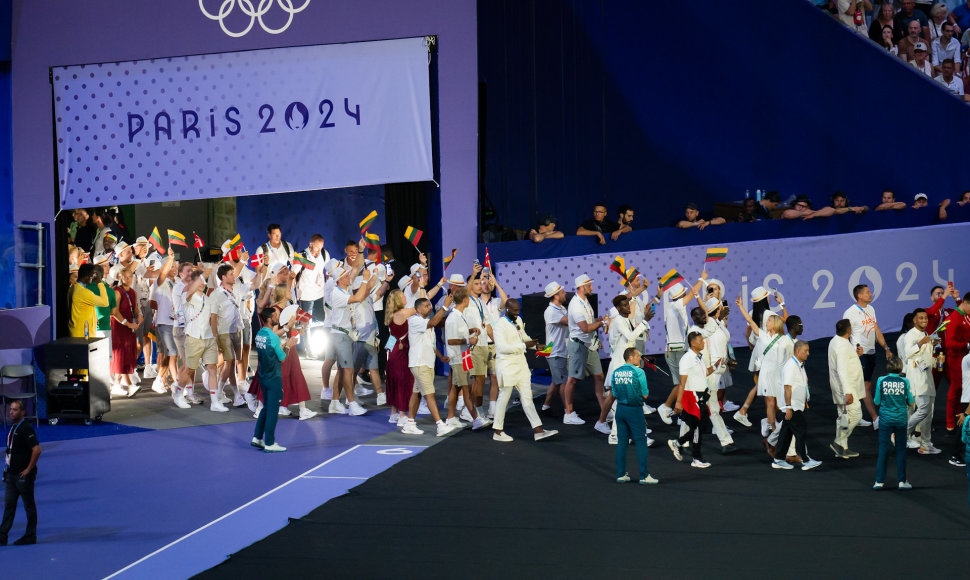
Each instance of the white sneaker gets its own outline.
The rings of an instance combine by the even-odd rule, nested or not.
[[[352,416],[358,416],[363,415],[367,412],[356,400],[349,403],[348,409],[348,414]]]
[[[277,443],[270,445],[266,445],[263,447],[263,451],[268,453],[281,452],[285,452],[286,448],[282,446]]]
[[[497,431],[493,433],[493,440],[500,442],[509,442],[514,441],[512,437],[503,432],[497,432]]]
[[[402,428],[407,424],[408,420],[408,415],[405,413],[400,413],[400,414],[397,421],[397,427],[401,427]]]
[[[594,429],[604,434],[610,435],[611,429],[609,425],[605,422],[601,422],[597,421],[594,426]]]
[[[614,421],[615,417],[615,412],[611,409],[608,414],[606,418],[606,423],[611,423]]]
[[[249,393],[250,382],[244,379],[240,380],[237,380],[237,385],[240,392],[245,395]]]
[[[257,401],[256,404],[254,411],[253,416],[258,419],[259,415],[262,411],[264,407],[263,403],[261,401]]]
[[[465,397],[459,396],[457,400],[456,411],[461,411],[465,409],[464,398]]]
[[[311,410],[307,408],[301,408],[299,414],[299,419],[301,421],[310,419],[316,416],[318,413]]]
[[[278,410],[278,416],[287,417],[292,415],[292,413],[288,408],[284,406],[280,406]]]
[[[858,425],[860,427],[868,427],[873,425],[873,423],[869,421],[864,419],[860,419]]]
[[[907,448],[910,449],[918,449],[922,446],[921,445],[920,441],[914,438],[909,438],[907,441]]]
[[[234,397],[233,404],[234,407],[241,407],[247,405],[247,402],[244,395],[241,393]]]
[[[259,439],[254,436],[252,440],[251,441],[251,446],[259,449],[263,449],[265,446],[263,440]]]
[[[677,461],[682,461],[682,456],[678,442],[676,439],[668,439],[668,446],[671,450],[674,456]]]
[[[771,434],[771,430],[767,419],[762,419],[761,424],[761,437],[766,438]]]
[[[225,393],[224,389],[224,385],[218,389],[219,397],[219,402],[225,405],[230,403],[231,401]]]
[[[374,390],[363,387],[359,382],[355,387],[355,396],[366,396],[374,393]]]
[[[941,453],[941,450],[937,448],[931,444],[927,447],[920,447],[917,452],[922,455],[935,455]]]
[[[546,411],[550,409],[551,407],[551,406],[547,404],[543,404],[541,408],[541,411]]]
[[[608,444],[611,445],[617,445],[618,443],[618,436],[611,433],[608,437]]]
[[[794,466],[785,460],[781,459],[775,459],[770,466],[774,469],[790,470],[794,468]]]
[[[655,440],[651,438],[647,437],[646,441],[647,443],[647,447],[653,447],[655,444]]]
[[[151,388],[155,392],[161,394],[167,394],[168,390],[164,384],[157,377],[153,382]]]
[[[654,407],[653,407],[646,403],[643,404],[643,409],[644,415],[649,415],[654,413],[658,410]]]
[[[227,412],[230,410],[226,406],[219,401],[213,400],[210,405],[210,410],[216,412]]]
[[[443,421],[439,421],[436,425],[436,437],[442,437],[456,430],[454,426],[448,424]]]
[[[585,421],[581,419],[575,411],[565,415],[563,421],[564,425],[581,425],[585,424]]]
[[[472,430],[478,430],[487,427],[493,423],[490,420],[479,415],[479,417],[475,418],[472,423]]]
[[[539,441],[546,438],[554,436],[558,434],[558,430],[544,430],[534,434],[534,440]]]
[[[690,466],[696,468],[709,468],[711,464],[698,459],[694,459],[691,463]]]
[[[813,469],[816,467],[820,466],[823,462],[814,459],[810,459],[807,461],[803,462],[801,470],[806,471]]]
[[[255,410],[257,401],[255,397],[247,392],[244,396],[245,401],[247,406],[251,412]]]
[[[386,401],[386,393],[382,392],[383,393],[378,393],[376,399],[376,405],[379,406],[383,406],[387,404]]]
[[[185,400],[193,404],[197,405],[201,405],[202,401],[197,397],[193,391],[188,391],[184,396]]]
[[[110,396],[127,397],[128,395],[128,390],[121,386],[120,384],[114,383],[111,387],[110,392]]]
[[[468,409],[464,407],[461,411],[461,412],[459,416],[461,420],[468,422],[472,422],[475,420],[471,415]]]
[[[338,400],[331,400],[328,409],[328,413],[335,414],[347,414],[347,410],[345,406]]]
[[[457,430],[463,429],[466,425],[460,421],[457,417],[453,417],[446,420],[446,424],[452,427]]]
[[[646,430],[646,434],[648,435],[652,433],[654,431],[651,428],[647,427]]]
[[[738,404],[728,400],[723,403],[723,408],[725,412],[732,412],[737,411],[741,408]]]
[[[879,427],[879,417],[876,417],[874,421],[872,422],[873,424],[873,429],[878,431]]]
[[[158,368],[156,364],[146,366],[143,372],[143,376],[145,379],[154,378],[158,377]]]
[[[136,384],[140,383],[141,379],[136,369],[135,371],[128,375],[129,379],[132,384]]]
[[[672,409],[665,404],[661,404],[658,410],[661,419],[664,423],[668,425],[672,424],[672,419],[671,417]]]
[[[324,388],[322,390],[320,398],[323,400],[331,400],[333,396],[333,393],[332,388]]]
[[[400,416],[400,413],[392,413],[389,418],[388,422],[392,424],[396,424],[399,420]]]
[[[425,432],[418,428],[416,424],[413,420],[407,420],[401,431],[403,434],[416,435],[421,435]]]
[[[419,408],[417,414],[420,415],[429,415],[430,411],[428,407],[426,399],[422,398],[420,402]]]
[[[748,427],[752,427],[752,424],[746,415],[742,414],[738,411],[733,415],[733,419],[744,426]]]
[[[173,398],[174,404],[179,408],[183,409],[187,409],[191,408],[191,404],[189,404],[181,394],[176,394]]]
[[[138,384],[136,383],[129,386],[127,392],[127,397],[129,398],[133,398],[136,394],[141,388],[142,387]]]

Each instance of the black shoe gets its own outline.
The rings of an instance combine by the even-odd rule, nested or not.
[[[722,454],[726,455],[734,453],[738,450],[736,446],[733,444],[729,444],[727,445],[722,447]]]
[[[966,465],[963,460],[956,456],[952,456],[949,460],[949,464],[956,467],[965,467]]]
[[[836,458],[846,458],[842,447],[833,441],[829,446],[833,452]]]
[[[32,545],[37,543],[36,536],[27,536],[25,535],[19,539],[14,542],[14,545]]]

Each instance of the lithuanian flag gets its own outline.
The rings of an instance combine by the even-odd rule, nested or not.
[[[180,245],[187,248],[188,247],[184,235],[174,230],[169,229],[167,230],[169,245]]]
[[[457,253],[458,249],[454,248],[449,257],[444,258],[443,265],[444,263],[444,269],[446,270],[455,257]]]
[[[293,262],[300,265],[309,270],[313,270],[315,267],[315,263],[311,260],[302,254],[298,253],[294,253]]]
[[[725,258],[728,252],[728,248],[709,248],[706,252],[706,256],[705,263],[709,262],[713,262],[721,260]]]
[[[234,250],[242,248],[243,244],[241,240],[241,236],[237,233],[229,242],[229,246],[227,254],[232,253]]]
[[[149,238],[149,242],[151,243],[158,253],[162,254],[166,253],[157,227],[155,227],[152,232]]]
[[[536,357],[549,357],[551,354],[553,342],[549,342],[545,347],[545,348],[536,352]]]
[[[626,271],[626,279],[627,283],[632,283],[640,274],[639,270],[635,267],[632,267]]]
[[[625,285],[627,281],[625,263],[624,259],[620,256],[616,256],[613,261],[609,268],[611,270],[617,273],[621,276],[622,282]]]
[[[416,248],[423,234],[423,231],[417,229],[412,226],[408,226],[406,230],[404,235],[406,239],[408,239]]]
[[[672,269],[664,275],[659,281],[661,291],[665,291],[677,283],[684,281],[683,276],[674,269]]]
[[[363,236],[365,248],[366,247],[371,250],[378,251],[380,250],[380,240],[378,235],[373,233],[365,232]]]
[[[359,228],[362,234],[377,220],[378,215],[375,209],[367,215],[359,224]]]

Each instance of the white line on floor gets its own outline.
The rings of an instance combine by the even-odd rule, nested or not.
[[[364,477],[340,476],[316,476],[304,475],[301,479],[342,479],[365,480],[370,478]]]
[[[294,482],[304,477],[323,466],[333,461],[362,446],[363,445],[356,445],[314,467],[284,483],[256,498],[197,529],[181,537],[106,577],[105,580],[112,578],[124,572],[171,547],[179,543],[253,504]]]

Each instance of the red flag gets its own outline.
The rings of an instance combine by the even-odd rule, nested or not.
[[[297,314],[297,318],[298,322],[306,324],[312,320],[312,316],[309,312],[305,311],[301,308],[298,308]]]
[[[250,261],[252,269],[258,269],[263,263],[263,254],[257,254],[252,256]]]
[[[469,349],[464,351],[461,356],[462,366],[464,371],[468,371],[473,368],[473,364],[471,352],[471,349]]]
[[[203,240],[193,231],[194,241],[194,248],[201,248],[205,245],[204,244]]]
[[[490,257],[489,254],[487,247],[485,249],[485,254],[484,267],[487,268],[491,269]]]

